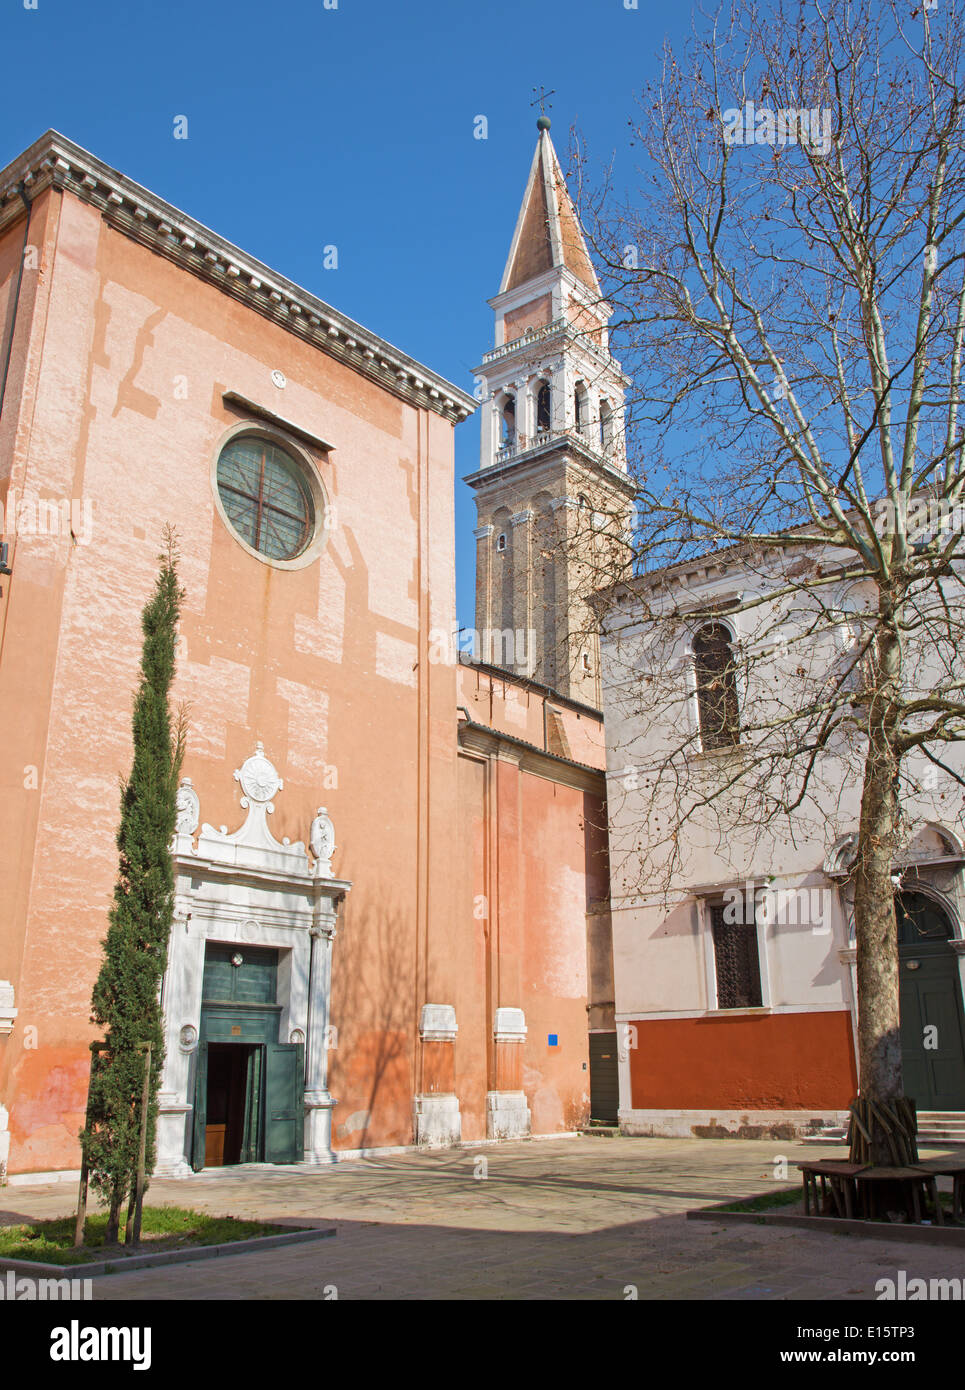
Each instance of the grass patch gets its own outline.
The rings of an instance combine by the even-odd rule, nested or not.
[[[126,1256],[226,1243],[291,1231],[292,1226],[277,1226],[226,1216],[215,1216],[179,1207],[145,1207],[143,1211],[141,1238],[139,1246],[107,1245],[104,1239],[107,1223],[106,1212],[88,1215],[85,1244],[77,1249],[73,1245],[75,1216],[37,1221],[21,1225],[0,1227],[0,1256],[70,1266],[105,1258],[124,1260]]]
[[[742,1213],[767,1213],[798,1205],[803,1213],[803,1197],[801,1187],[779,1189],[773,1192],[761,1194],[750,1198],[742,1199],[714,1208],[720,1211]],[[951,1219],[953,1200],[951,1192],[939,1191],[939,1201],[946,1219],[946,1223],[955,1227],[958,1223]],[[896,1225],[885,1217],[879,1216],[871,1219],[884,1225]],[[926,1221],[934,1220],[925,1212]]]
[[[751,1198],[743,1199],[718,1207],[718,1210],[733,1212],[759,1212],[782,1208],[802,1202],[802,1188],[798,1186],[791,1188],[782,1188],[770,1193],[761,1194]]]

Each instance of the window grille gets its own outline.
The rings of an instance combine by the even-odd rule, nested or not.
[[[762,995],[760,965],[756,926],[755,922],[727,922],[724,917],[725,909],[723,905],[713,905],[710,909],[715,955],[718,1009],[762,1007]]]
[[[736,676],[736,664],[729,633],[720,623],[710,623],[700,629],[694,637],[694,647],[699,723],[702,747],[704,751],[735,746],[739,741],[739,713]]]

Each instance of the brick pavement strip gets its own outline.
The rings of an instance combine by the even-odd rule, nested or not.
[[[487,1177],[474,1177],[476,1153],[472,1148],[359,1160],[320,1169],[227,1168],[181,1180],[154,1180],[148,1200],[248,1218],[307,1218],[335,1225],[337,1239],[250,1255],[226,1255],[215,1261],[119,1273],[94,1280],[95,1299],[323,1299],[335,1290],[339,1299],[625,1299],[628,1286],[641,1299],[873,1299],[876,1279],[904,1268],[911,1277],[949,1277],[949,1250],[927,1247],[784,1228],[687,1222],[686,1210],[768,1190],[786,1162],[787,1184],[796,1180],[794,1162],[823,1150],[808,1146],[751,1141],[626,1139],[528,1142],[485,1148]],[[0,1192],[0,1225],[70,1213],[75,1195],[71,1184],[8,1186]]]

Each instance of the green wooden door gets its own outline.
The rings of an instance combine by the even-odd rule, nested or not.
[[[259,1162],[263,1159],[264,1113],[264,1047],[254,1046],[248,1050],[245,1100],[244,1127],[240,1163]]]
[[[304,1150],[304,1045],[268,1043],[264,1046],[265,1084],[264,1158],[267,1163],[286,1164],[301,1162]]]
[[[905,946],[900,949],[900,999],[903,1079],[905,1094],[914,1099],[919,1110],[965,1111],[965,1043],[960,978],[956,956],[947,945]]]
[[[611,1125],[618,1123],[619,1091],[617,1050],[617,1033],[609,1032],[591,1032],[589,1036],[590,1118]]]
[[[252,1005],[273,1005],[276,1000],[278,961],[278,950],[231,944],[208,942],[206,946],[203,979],[203,1003],[232,1003]]]
[[[208,1046],[206,1042],[199,1042],[197,1053],[194,1097],[191,1165],[194,1171],[200,1171],[205,1165],[207,1116]]]
[[[900,1017],[904,1093],[916,1102],[918,1110],[965,1110],[965,1021],[958,961],[949,943],[953,927],[942,904],[918,890],[897,892],[895,900],[899,947]]]

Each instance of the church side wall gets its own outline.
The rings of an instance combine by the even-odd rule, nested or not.
[[[12,985],[16,1014],[9,1034],[0,1035],[0,1109],[9,1112],[10,1171],[24,1163],[21,1141],[27,1133],[39,1136],[35,1151],[41,1166],[60,1166],[74,1149],[72,1141],[82,1121],[89,1037],[87,1001],[76,1017],[67,1017],[77,962],[77,930],[42,942],[41,971],[60,973],[41,999],[28,980],[37,951],[32,932],[31,901],[39,880],[53,881],[67,874],[67,864],[84,865],[87,847],[85,835],[66,834],[46,799],[45,775],[52,736],[59,722],[55,684],[70,569],[78,552],[64,523],[63,501],[75,496],[74,461],[85,420],[83,365],[90,355],[89,294],[84,267],[73,258],[70,229],[64,232],[60,195],[48,190],[33,202],[27,246],[33,253],[22,280],[0,429],[0,488],[12,575],[0,581],[0,729],[0,871],[4,885],[4,918],[0,938],[0,976]],[[14,276],[23,243],[23,222],[11,227],[3,240],[5,264]],[[48,523],[38,531],[38,503],[54,504]],[[78,731],[78,736],[96,740],[96,728]],[[45,841],[44,863],[38,861],[37,848]],[[56,254],[63,237],[65,256]],[[82,672],[90,656],[81,655]]]
[[[510,747],[486,757],[463,751],[460,757],[460,836],[465,846],[460,918],[472,930],[454,934],[473,941],[473,956],[457,988],[456,1005],[459,1033],[455,1046],[456,1082],[464,1141],[487,1137],[486,1094],[507,1090],[524,1093],[533,1135],[571,1132],[587,1121],[589,1102],[588,1047],[588,903],[606,894],[606,866],[597,831],[604,818],[600,796],[523,770]],[[497,1010],[522,1010],[526,1036],[514,1045],[510,1072],[505,1069],[494,1039]],[[488,1070],[484,1077],[478,1061],[488,1054]]]
[[[243,819],[232,774],[261,740],[285,782],[271,825],[277,838],[305,839],[317,805],[325,803],[337,828],[336,872],[353,883],[333,949],[331,1088],[336,1150],[412,1142],[412,1096],[419,1086],[418,1020],[421,1004],[450,988],[451,874],[455,806],[454,671],[424,660],[430,627],[452,629],[454,614],[451,426],[417,410],[103,223],[97,211],[69,195],[52,194],[50,215],[58,246],[44,273],[50,301],[41,363],[32,362],[30,438],[23,464],[32,485],[56,498],[76,500],[82,534],[21,538],[9,603],[0,695],[3,727],[20,731],[3,752],[5,808],[18,833],[1,837],[9,904],[17,994],[17,1030],[7,1039],[3,1097],[10,1111],[12,1173],[76,1167],[92,1028],[87,1020],[115,876],[118,782],[131,763],[130,716],[140,651],[140,612],[153,587],[163,524],[178,527],[185,600],[175,698],[191,702],[185,771],[200,796],[202,820],[234,829]],[[222,400],[234,390],[333,445],[331,453],[301,443],[334,508],[332,533],[321,557],[300,570],[279,570],[248,554],[228,530],[213,503],[211,464],[227,431],[246,418]],[[23,786],[27,763],[39,769],[34,788]],[[284,391],[271,384],[276,368],[288,378]]]

